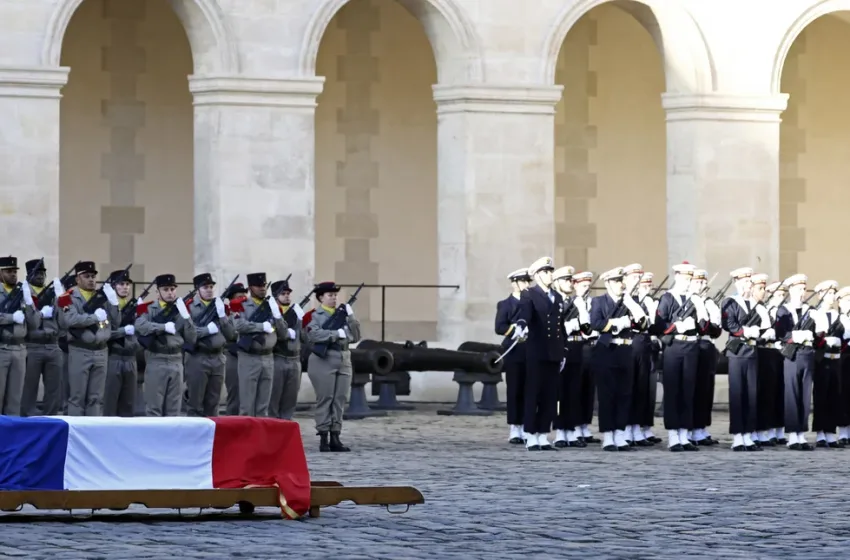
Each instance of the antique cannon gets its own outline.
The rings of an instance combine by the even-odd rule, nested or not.
[[[503,381],[502,374],[504,370],[504,361],[500,361],[500,372],[494,375],[488,374],[467,374],[477,378],[472,382],[479,381],[482,383],[482,390],[481,397],[477,404],[478,408],[485,410],[502,411],[508,410],[506,404],[500,401],[498,393],[498,384]],[[461,351],[484,352],[495,352],[500,355],[505,351],[505,348],[497,344],[472,341],[467,341],[459,345],[458,350]],[[454,381],[459,382],[457,378]]]

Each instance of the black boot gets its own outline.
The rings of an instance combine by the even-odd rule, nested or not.
[[[328,438],[328,432],[325,431],[317,433],[320,437],[320,449],[319,447],[320,452],[327,452],[332,451],[332,447],[329,445]]]
[[[342,444],[339,432],[330,432],[330,450],[336,452],[347,452],[351,450]]]

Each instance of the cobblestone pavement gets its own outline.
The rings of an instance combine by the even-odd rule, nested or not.
[[[303,559],[513,558],[714,558],[845,557],[850,533],[844,487],[850,450],[819,450],[808,453],[771,449],[755,453],[732,453],[726,445],[676,455],[665,451],[662,445],[629,453],[606,453],[598,448],[531,453],[506,443],[505,414],[477,418],[436,416],[434,406],[420,406],[420,411],[346,423],[342,439],[354,449],[349,454],[319,454],[309,412],[299,415],[313,479],[358,484],[413,485],[421,490],[427,502],[396,516],[379,507],[345,505],[324,509],[321,518],[302,521],[281,521],[270,508],[249,519],[240,519],[235,510],[186,521],[173,512],[134,510],[70,522],[67,513],[48,518],[30,511],[0,516],[0,558],[50,559],[241,558],[279,558],[293,554]],[[727,427],[726,413],[717,413],[712,432],[722,437]]]

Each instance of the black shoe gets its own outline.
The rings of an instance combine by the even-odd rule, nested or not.
[[[682,446],[685,452],[686,451],[697,451],[700,449],[696,446],[689,442],[690,443],[685,444]]]
[[[684,447],[680,444],[675,444],[675,445],[668,447],[669,451],[674,452],[680,452],[684,451]]]
[[[509,440],[510,445],[511,444],[520,444],[524,443],[524,440],[522,438],[518,437],[514,437]]]
[[[818,440],[816,443],[816,447],[819,448],[828,448],[828,444],[827,444],[826,440]]]
[[[584,438],[584,442],[588,444],[599,443],[602,441],[592,436]]]
[[[849,438],[841,438],[840,440],[839,438],[839,443],[840,443],[846,446],[846,445],[850,444],[850,440],[847,439]]]
[[[565,448],[569,446],[568,442],[563,440],[559,440],[554,442],[554,447],[559,448]]]
[[[761,447],[775,447],[776,445],[775,438],[772,438],[771,440],[759,442],[761,443]]]
[[[713,444],[709,437],[707,437],[700,440],[697,440],[696,443],[697,446],[712,446]]]
[[[573,448],[586,448],[587,444],[583,441],[581,439],[571,442],[567,442],[567,446]]]
[[[539,445],[531,445],[533,446],[528,446],[527,449],[529,451],[540,451],[541,449]]]
[[[619,451],[633,451],[632,447],[628,445],[624,445],[626,446],[618,446],[617,449]]]
[[[647,441],[649,441],[654,444],[657,444],[662,442],[662,439],[656,436],[651,436],[653,437],[647,438]]]
[[[654,444],[649,441],[644,439],[645,440],[639,440],[635,442],[635,445],[639,447],[652,447],[653,445]]]
[[[618,451],[618,447],[616,445],[610,444],[612,445],[607,445],[603,447],[603,450],[606,451],[615,452],[613,451]]]
[[[776,438],[776,444],[779,445],[786,445],[787,443],[787,439],[785,438]]]
[[[802,445],[798,443],[794,443],[787,446],[789,450],[802,450],[801,446]]]
[[[742,452],[746,450],[746,447],[743,445],[736,445],[738,446],[733,446],[732,449],[733,452]]]
[[[814,447],[810,444],[806,442],[807,443],[801,443],[800,446],[801,450],[806,451],[810,451],[814,450]]]
[[[350,448],[344,445],[343,444],[340,439],[340,432],[330,432],[330,450],[334,452],[349,452]]]
[[[542,450],[555,450],[555,448],[550,444],[544,444],[546,445],[541,445],[540,448]]]
[[[319,432],[318,434],[320,437],[320,452],[328,452],[332,450],[329,444],[328,437],[328,432]]]
[[[828,447],[831,448],[836,449],[845,447],[843,445],[836,441],[837,442],[828,442]]]
[[[770,438],[769,443],[770,441],[771,446],[775,446],[779,443],[776,437],[772,437],[774,438]]]
[[[747,446],[746,449],[748,451],[762,451],[763,449],[757,445],[749,445],[751,446]]]
[[[633,440],[628,440],[627,438],[626,443],[629,446],[635,446],[635,441]]]

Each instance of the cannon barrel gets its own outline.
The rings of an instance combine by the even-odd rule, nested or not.
[[[501,346],[497,344],[488,343],[473,341],[468,341],[460,344],[457,349],[458,351],[479,352],[496,352],[501,354],[503,350]]]
[[[421,347],[416,346],[412,347],[402,344],[370,340],[364,340],[359,343],[358,348],[384,348],[391,352],[394,360],[393,371],[450,371],[461,370],[471,373],[485,373],[496,374],[501,372],[501,364],[494,362],[499,357],[499,352],[473,352]]]
[[[385,375],[393,371],[394,359],[393,355],[389,350],[382,348],[368,348],[364,349],[354,348],[351,351],[352,366],[355,373],[369,373]]]

